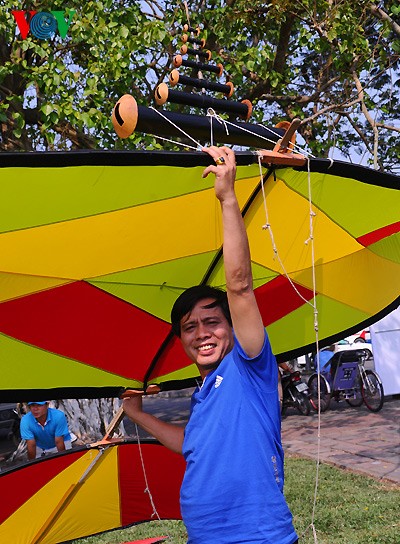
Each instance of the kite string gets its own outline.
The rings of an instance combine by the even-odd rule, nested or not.
[[[220,116],[216,113],[214,109],[210,107],[210,108],[207,109],[207,117],[209,117],[210,121],[210,143],[212,147],[214,145],[213,128],[213,119],[217,120],[216,121],[224,126],[226,134],[229,135],[229,131],[227,125],[227,121],[226,121]]]
[[[266,217],[266,223],[262,227],[263,230],[267,230],[269,234],[271,241],[274,256],[278,261],[281,268],[285,276],[296,293],[307,305],[313,306],[313,304],[304,297],[299,291],[293,281],[290,277],[285,267],[281,258],[275,242],[273,231],[269,219],[269,214],[266,199],[262,169],[262,154],[257,151],[260,176],[260,181],[263,198],[264,209]]]
[[[270,236],[273,252],[281,267],[285,276],[294,290],[302,300],[313,308],[313,320],[315,335],[315,339],[317,354],[317,371],[318,378],[317,382],[318,408],[317,439],[317,449],[316,474],[311,522],[304,532],[302,536],[307,532],[310,527],[312,528],[314,543],[318,544],[315,523],[314,525],[319,483],[320,452],[321,440],[321,399],[320,376],[319,349],[319,332],[318,311],[316,301],[316,275],[315,258],[314,235],[314,221],[316,214],[313,209],[312,202],[310,159],[307,159],[308,183],[309,219],[309,237],[305,242],[306,245],[310,243],[311,252],[312,280],[313,296],[312,303],[303,297],[288,274],[283,263],[276,245],[271,225],[269,219],[269,215],[264,186],[264,180],[261,161],[263,155],[258,152],[258,159],[260,174],[260,181],[266,218],[266,223],[261,227],[265,230],[267,230]]]
[[[157,113],[159,115],[165,120],[167,121],[185,136],[189,139],[196,144],[196,150],[200,148],[201,150],[203,146],[177,125],[161,113],[161,111],[156,109],[152,106],[148,108],[151,109]],[[178,145],[182,145],[182,144],[178,142],[173,142]],[[168,140],[171,141],[173,140]],[[188,147],[190,146],[185,146]]]
[[[215,112],[212,108],[208,108],[206,116],[210,118],[210,139],[211,145],[214,145],[213,122],[213,118],[219,123],[224,125],[226,134],[229,135],[228,125],[229,125],[243,132],[250,134],[275,146],[276,140],[258,134],[244,127],[224,119]],[[162,137],[157,135],[152,135],[157,139],[169,142],[179,146],[189,148],[195,150],[195,151],[202,150],[204,146],[171,120],[164,116],[161,111],[156,109],[152,106],[148,107],[155,112],[190,140],[196,144],[196,147],[174,140]],[[297,145],[293,143],[293,152],[305,155],[314,158],[314,156]],[[270,128],[259,123],[257,125],[261,127],[268,132],[268,131],[276,137],[276,132]],[[298,147],[300,151],[296,151]]]
[[[136,423],[135,424],[136,434],[139,453],[145,484],[145,488],[144,493],[147,493],[149,498],[150,503],[153,509],[151,516],[151,518],[156,517],[160,522],[161,519],[156,508],[153,498],[152,494],[149,487],[146,469],[145,467],[141,444],[138,427]]]
[[[309,238],[305,243],[310,242],[311,251],[312,271],[313,302],[314,314],[314,323],[317,365],[317,395],[318,399],[317,426],[317,448],[316,471],[316,475],[314,491],[312,516],[310,525],[303,534],[311,527],[313,532],[314,542],[318,544],[315,523],[315,517],[319,484],[320,455],[321,443],[321,390],[319,354],[319,325],[318,312],[316,300],[316,277],[315,256],[314,233],[314,222],[316,215],[313,209],[312,202],[312,193],[311,178],[310,161],[308,158],[307,163],[308,196],[309,204]]]

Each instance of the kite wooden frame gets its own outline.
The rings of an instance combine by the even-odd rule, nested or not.
[[[276,125],[277,128],[284,128],[286,131],[284,135],[275,145],[272,151],[266,150],[260,150],[260,154],[262,155],[262,162],[267,165],[294,166],[304,166],[307,160],[305,156],[299,153],[294,153],[292,152],[295,142],[295,136],[297,129],[301,123],[300,119],[294,119],[291,123],[284,121]]]

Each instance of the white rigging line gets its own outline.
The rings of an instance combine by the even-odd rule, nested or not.
[[[152,106],[149,107],[164,119],[167,121],[179,131],[186,137],[196,144],[196,149],[191,146],[178,142],[157,136],[154,137],[174,143],[177,145],[183,145],[186,147],[190,147],[193,149],[197,150],[202,149],[203,146],[177,125],[165,116],[163,115],[161,111],[156,109]]]
[[[314,325],[317,356],[317,369],[318,379],[317,383],[318,407],[317,446],[316,475],[311,522],[304,532],[302,536],[311,528],[313,533],[314,543],[318,544],[318,541],[314,522],[316,509],[318,488],[319,484],[320,450],[321,440],[321,400],[320,377],[319,350],[319,335],[318,312],[316,302],[316,286],[315,263],[314,232],[314,219],[317,214],[313,211],[312,202],[310,159],[307,160],[308,180],[309,221],[309,237],[305,242],[306,245],[310,244],[311,252],[313,298],[311,302],[303,297],[288,274],[278,252],[270,222],[264,187],[264,181],[261,162],[262,156],[259,152],[258,159],[260,174],[260,181],[263,198],[264,209],[266,217],[266,224],[261,227],[265,230],[268,230],[270,236],[273,252],[279,263],[285,276],[296,293],[304,302],[313,308],[314,318]]]
[[[276,145],[276,139],[269,138],[256,133],[246,128],[222,118],[212,108],[208,108],[206,116],[210,118],[210,139],[211,145],[214,145],[213,125],[212,120],[215,119],[218,123],[223,124],[227,135],[229,135],[228,127],[231,126],[239,130],[254,136],[271,144]],[[161,117],[170,124],[184,136],[196,144],[196,147],[174,140],[165,138],[157,135],[152,135],[157,139],[170,142],[176,145],[196,150],[196,151],[201,150],[204,146],[171,120],[166,117],[163,113],[152,106],[148,107],[156,112]],[[307,156],[313,158],[315,157],[311,153],[307,152],[299,146],[295,145],[293,151]],[[276,133],[272,128],[259,124],[257,125],[268,131],[276,137]],[[302,150],[297,152],[296,148]]]
[[[142,470],[145,482],[145,486],[144,493],[148,493],[150,503],[153,509],[151,516],[151,518],[156,517],[160,522],[161,520],[156,507],[148,484],[148,480],[142,451],[141,444],[138,427],[135,422],[135,428],[137,437],[137,441]]]

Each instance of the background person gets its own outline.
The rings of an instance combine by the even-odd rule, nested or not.
[[[36,401],[27,403],[30,411],[22,417],[20,427],[21,438],[26,440],[27,446],[27,452],[29,460],[37,458],[47,454],[63,451],[67,449],[71,449],[71,436],[69,432],[66,416],[61,410],[49,407],[48,401]]]
[[[236,166],[234,153],[227,147],[212,147],[207,150],[216,163],[206,168],[203,177],[213,172],[216,176],[215,193],[221,207],[224,237],[223,252],[227,292],[205,285],[189,288],[178,297],[171,312],[172,328],[179,337],[189,359],[195,363],[202,379],[202,385],[193,393],[190,417],[185,429],[163,421],[143,411],[141,395],[124,400],[124,412],[135,422],[169,448],[185,456],[186,470],[181,489],[181,512],[188,534],[188,544],[252,544],[256,543],[293,544],[298,540],[292,524],[292,517],[283,495],[283,450],[281,442],[281,424],[278,391],[278,371],[253,291],[250,254],[247,235],[234,190]]]

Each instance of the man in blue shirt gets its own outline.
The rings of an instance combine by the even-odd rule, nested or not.
[[[124,410],[129,417],[169,448],[184,455],[187,465],[181,491],[181,511],[188,533],[188,544],[294,544],[298,540],[292,524],[292,517],[283,495],[283,452],[280,433],[280,408],[278,394],[278,370],[265,330],[253,291],[250,254],[247,235],[234,189],[236,166],[234,153],[227,147],[204,149],[216,162],[205,169],[203,177],[211,173],[215,174],[215,194],[220,203],[222,213],[224,241],[223,250],[227,292],[204,285],[193,287],[180,294],[170,314],[174,332],[179,336],[186,354],[197,366],[203,383],[193,394],[190,419],[185,429],[170,424],[142,411],[141,396],[124,400]]]
[[[20,427],[21,437],[26,440],[27,446],[28,459],[34,459],[50,453],[54,453],[71,448],[71,439],[65,414],[58,409],[50,408],[47,401],[27,402],[30,410],[27,414],[22,417]]]

